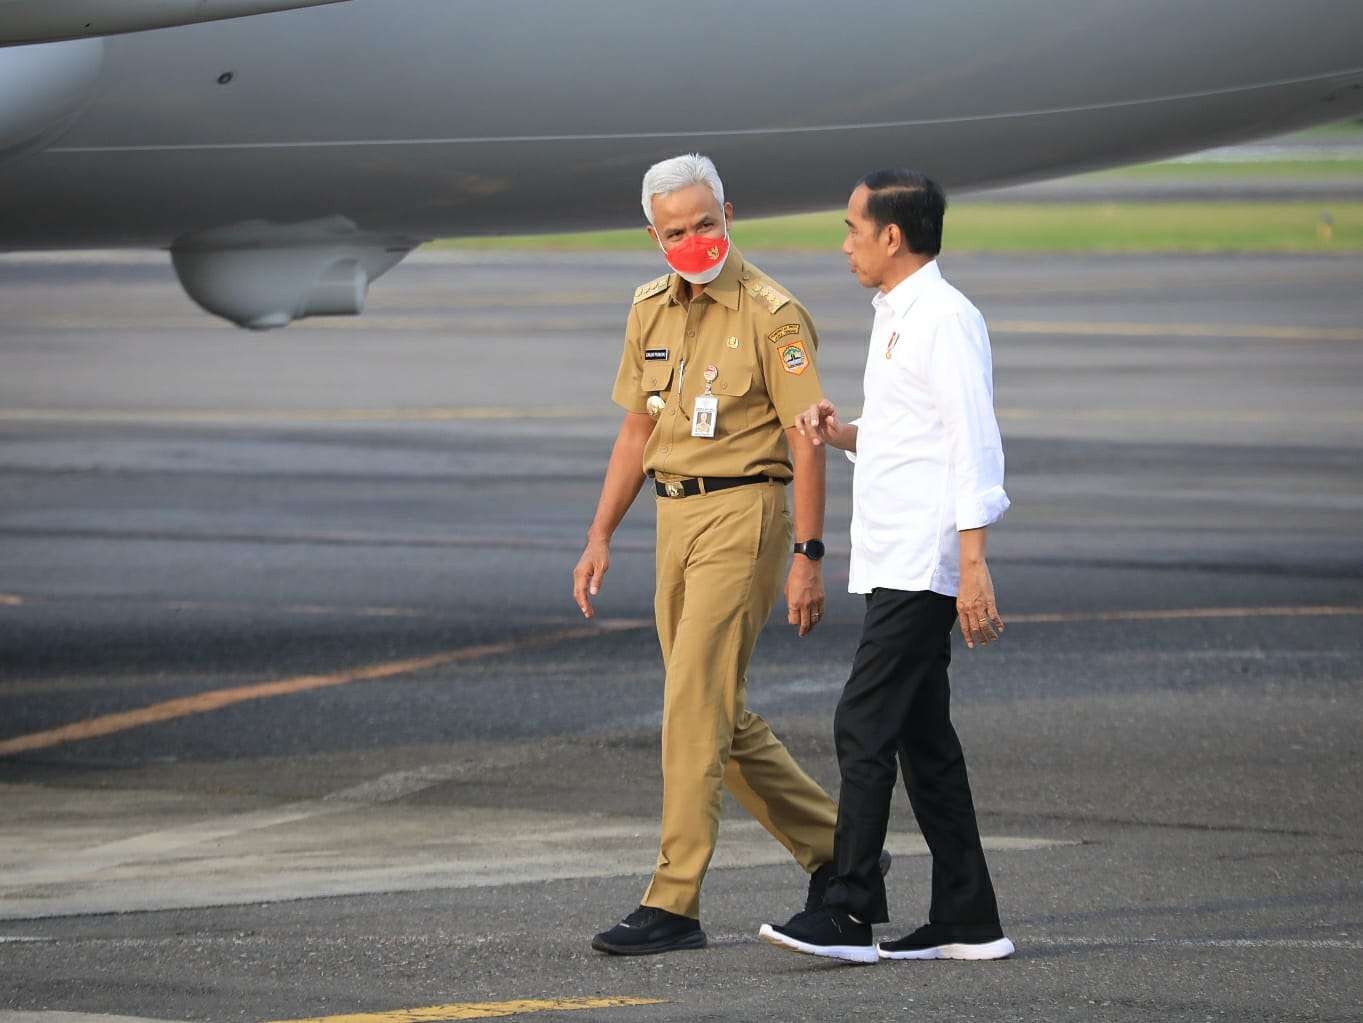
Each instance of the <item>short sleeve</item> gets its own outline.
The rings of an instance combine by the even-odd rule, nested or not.
[[[763,376],[769,396],[782,427],[788,429],[794,426],[798,415],[823,398],[823,394],[816,367],[817,334],[807,313],[795,303],[789,303],[778,310],[773,319],[774,324],[761,343]]]
[[[637,413],[647,413],[647,396],[641,386],[643,363],[640,337],[641,331],[636,309],[632,305],[627,321],[624,344],[620,362],[612,392],[612,400],[628,412]]]

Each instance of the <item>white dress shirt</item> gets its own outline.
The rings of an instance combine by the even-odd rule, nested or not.
[[[879,587],[957,596],[960,578],[959,531],[996,523],[1011,503],[1003,489],[1004,459],[993,403],[991,348],[983,317],[964,295],[946,281],[933,260],[885,294],[878,291],[872,301],[875,313],[864,378],[865,404],[858,425],[854,491],[849,592],[866,594]]]

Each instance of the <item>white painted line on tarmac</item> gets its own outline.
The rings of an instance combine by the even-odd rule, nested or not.
[[[99,846],[88,855],[55,855],[46,845],[28,852],[28,870],[5,870],[0,918],[25,919],[267,903],[352,895],[491,887],[582,878],[644,877],[655,867],[657,820],[462,807],[452,810],[358,807],[345,799],[386,800],[408,795],[448,777],[443,771],[392,776],[336,793],[332,800],[206,822]],[[735,869],[790,864],[789,854],[754,821],[725,821],[712,869]],[[984,849],[998,852],[1037,851],[1080,843],[1028,837],[984,836]],[[929,853],[920,835],[891,834],[885,844],[896,856],[921,858]],[[339,826],[308,827],[305,818],[361,809]],[[292,821],[299,827],[268,834],[266,828]],[[212,839],[213,844],[194,852],[183,851]],[[480,775],[488,764],[468,765]],[[65,866],[45,867],[55,859]]]
[[[391,773],[364,783],[329,793],[317,799],[301,801],[263,810],[221,816],[166,829],[161,829],[61,855],[44,861],[5,869],[0,891],[33,886],[70,883],[117,867],[133,864],[143,865],[167,861],[183,850],[204,843],[217,843],[249,833],[327,815],[354,811],[359,805],[377,805],[395,801],[459,778],[521,766],[531,758],[518,754],[499,757],[485,755],[476,760],[462,760]]]
[[[513,420],[618,418],[616,410],[600,405],[548,405],[530,406],[518,405],[473,405],[444,407],[297,409],[84,409],[16,408],[0,410],[0,422],[52,423],[181,424],[250,425],[265,423],[455,422],[486,420]]]
[[[1180,949],[1330,950],[1352,951],[1363,950],[1363,940],[1331,939],[1252,938],[1232,939],[1172,939],[1155,937],[1135,938],[1019,936],[1009,933],[1021,957],[1031,948],[1126,948],[1152,950],[1163,948]],[[751,933],[708,934],[709,946],[732,946],[761,943],[755,930]],[[876,940],[887,940],[896,934],[891,927],[878,936]]]

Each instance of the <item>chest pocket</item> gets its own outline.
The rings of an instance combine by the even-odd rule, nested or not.
[[[667,393],[670,389],[674,368],[670,360],[645,363],[642,372],[640,385],[642,390],[649,393]]]
[[[748,368],[739,369],[730,367],[723,370],[712,386],[712,392],[719,400],[720,428],[730,433],[736,428],[751,426],[750,401],[749,395],[752,388],[752,373]]]
[[[725,371],[712,385],[712,392],[717,395],[725,395],[736,398],[740,398],[747,394],[751,388],[752,377],[749,369]]]

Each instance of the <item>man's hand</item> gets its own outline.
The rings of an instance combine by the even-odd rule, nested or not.
[[[785,590],[785,595],[788,607],[788,623],[797,627],[799,636],[803,637],[813,630],[823,616],[825,604],[825,596],[821,568],[818,562],[810,560],[802,555],[795,555],[789,572]]]
[[[573,593],[574,599],[585,618],[590,619],[594,617],[594,608],[590,599],[598,594],[604,578],[609,568],[609,542],[601,539],[589,539],[583,552],[573,572]]]
[[[991,576],[985,561],[981,559],[973,563],[963,563],[957,605],[958,616],[962,634],[968,648],[974,649],[976,642],[984,646],[999,638],[1004,629],[1004,623],[997,610],[995,594]]]
[[[825,444],[835,445],[844,427],[839,419],[834,405],[826,399],[822,399],[804,412],[799,414],[796,419],[796,426],[802,435],[810,438],[812,444],[816,447]]]

